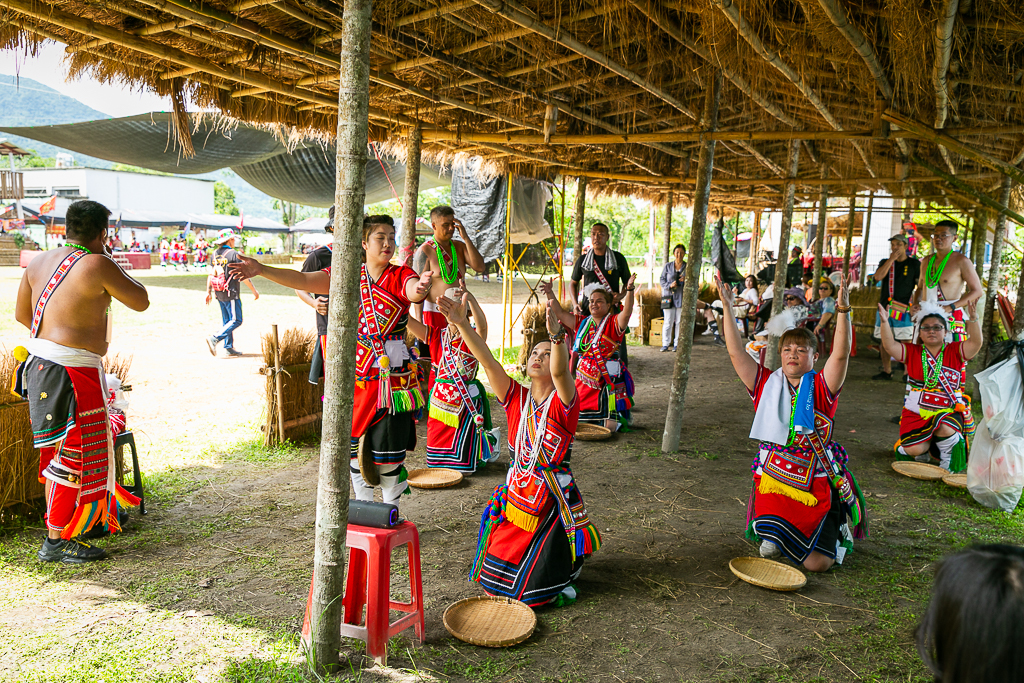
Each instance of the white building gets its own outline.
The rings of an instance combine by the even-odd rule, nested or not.
[[[88,199],[105,205],[111,212],[114,219],[122,212],[127,211],[210,214],[214,213],[214,181],[181,177],[83,167],[66,168],[22,168],[25,198],[44,200],[56,194],[59,204],[65,205],[78,200]]]

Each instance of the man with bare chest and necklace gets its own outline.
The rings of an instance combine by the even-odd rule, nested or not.
[[[912,316],[920,310],[920,301],[929,301],[941,306],[948,316],[947,342],[964,341],[967,337],[965,325],[965,306],[976,301],[982,296],[982,286],[974,265],[969,258],[953,250],[958,226],[954,221],[944,220],[936,223],[932,238],[933,253],[922,260],[920,279],[913,299]]]
[[[470,238],[468,232],[451,207],[442,205],[433,208],[430,213],[433,236],[417,249],[413,258],[413,268],[418,274],[428,270],[434,273],[426,300],[423,302],[421,320],[427,326],[443,328],[447,326],[447,319],[437,310],[436,303],[449,289],[454,289],[459,281],[464,278],[467,265],[480,273],[484,271],[484,260]],[[456,229],[460,233],[461,242],[453,239]]]

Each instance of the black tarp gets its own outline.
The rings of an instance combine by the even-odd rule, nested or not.
[[[724,220],[720,218],[714,228],[712,236],[711,253],[711,260],[724,282],[729,283],[742,282],[743,276],[739,274],[736,268],[736,261],[724,238]]]
[[[278,199],[314,206],[327,207],[334,203],[336,158],[334,145],[307,140],[290,150],[272,131],[242,124],[230,129],[219,127],[210,119],[200,119],[191,135],[195,156],[188,158],[181,156],[174,143],[169,112],[156,112],[134,116],[58,125],[23,127],[0,127],[0,131],[36,140],[94,157],[168,173],[187,175],[202,174],[228,167],[259,190]],[[405,165],[379,157],[370,147],[367,165],[365,203],[369,204],[401,196],[404,190]],[[424,190],[447,184],[432,167],[422,165],[419,189]]]

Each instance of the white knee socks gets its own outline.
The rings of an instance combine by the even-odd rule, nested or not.
[[[948,437],[935,439],[935,443],[940,453],[940,467],[949,470],[951,461],[952,451],[959,442],[960,438],[960,434],[955,434]]]
[[[383,502],[387,504],[398,505],[402,494],[408,489],[408,482],[404,480],[400,481],[399,480],[402,469],[402,465],[380,466],[380,476]],[[392,469],[385,471],[385,467],[389,467]]]

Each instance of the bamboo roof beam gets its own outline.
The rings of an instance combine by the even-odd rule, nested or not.
[[[698,116],[674,97],[635,72],[621,65],[579,41],[567,31],[558,30],[522,11],[514,0],[477,0],[480,5],[505,18],[589,59],[627,80],[641,87],[652,95],[696,120]]]
[[[761,41],[756,32],[744,18],[732,0],[713,0],[713,4],[721,10],[743,39],[766,61],[790,81],[812,105],[817,112],[836,130],[842,131],[843,127],[835,118],[821,99],[799,74],[782,59],[777,52],[771,50]],[[872,176],[876,175],[869,158],[861,145],[853,141],[853,146],[862,159],[868,171]]]
[[[889,109],[883,114],[883,118],[914,134],[921,139],[934,143],[1012,178],[1019,183],[1024,181],[1024,172],[1014,165],[992,157],[963,143],[949,135],[943,132],[931,129],[910,118]]]
[[[900,179],[889,177],[848,178],[844,179],[833,178],[825,179],[809,177],[801,177],[787,178],[765,178],[761,179],[741,178],[715,179],[714,185],[724,187],[772,186],[783,186],[789,183],[794,183],[798,186],[819,187],[823,184],[834,186],[863,186],[869,189],[887,183],[900,183]],[[563,166],[566,175],[580,177],[646,184],[692,185],[696,179],[692,177],[672,176],[643,176],[634,174],[608,173],[601,171],[575,169]],[[934,175],[908,177],[904,182],[922,183],[927,182],[943,182],[949,174],[937,174],[929,168]],[[980,173],[962,174],[957,177],[964,180],[988,180],[999,176],[994,173]]]
[[[953,176],[930,164],[916,154],[911,161],[928,171],[937,175],[956,191],[967,195],[986,207],[1011,219],[1019,225],[1024,225],[1024,217],[1008,208],[1005,204],[1001,203],[963,182],[964,174]],[[1011,178],[1014,176],[1005,176]]]
[[[771,171],[777,176],[784,177],[786,172],[780,166],[770,159],[763,155],[748,142],[740,140],[737,144],[752,155],[756,160]]]
[[[838,0],[818,0],[818,4],[822,8],[833,24],[848,41],[861,58],[871,73],[879,90],[886,101],[891,102],[893,98],[893,89],[887,74],[879,61],[871,43],[860,29],[851,22],[844,8],[839,4]],[[897,138],[897,144],[905,157],[910,153],[909,147],[901,139]]]
[[[392,26],[398,28],[425,20],[440,18],[452,13],[472,6],[475,4],[474,0],[456,0],[446,5],[426,9],[420,12],[396,19]]]
[[[934,128],[943,129],[948,115],[949,105],[949,96],[947,82],[947,77],[951,55],[953,26],[957,15],[958,0],[942,0],[938,7],[937,14],[938,19],[935,30],[934,47],[935,56],[932,75],[932,84],[936,99],[936,112]],[[951,173],[956,174],[956,168],[945,146],[940,146],[940,153],[946,165]]]
[[[735,71],[722,65],[719,59],[706,48],[685,36],[680,27],[653,3],[648,0],[629,0],[631,4],[663,31],[679,43],[709,64],[722,69],[724,76],[753,102],[784,124],[794,127],[799,127],[799,123],[787,114],[777,105],[755,91],[747,81]]]
[[[530,35],[533,31],[526,28],[519,28],[493,34],[464,46],[454,48],[447,53],[454,55],[462,55],[499,44],[523,36]],[[571,17],[566,17],[559,23],[560,27],[583,21],[603,15],[625,6],[627,0],[613,0],[599,7],[584,11]],[[430,57],[421,57],[396,62],[378,67],[382,71],[387,71],[391,72],[419,67],[428,64],[433,63],[434,59]]]

